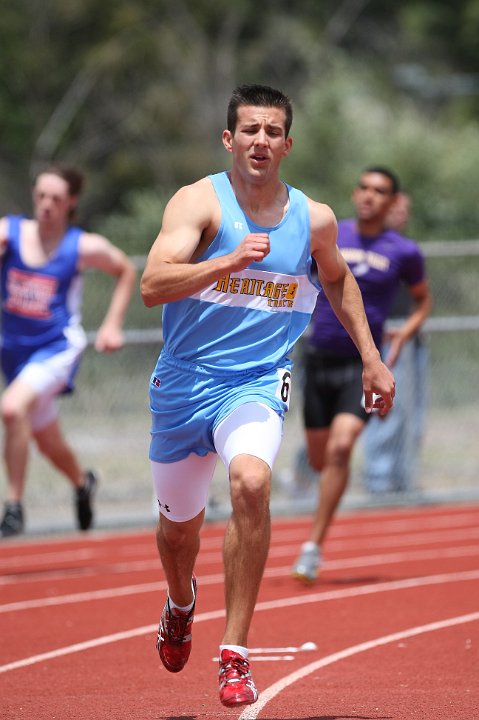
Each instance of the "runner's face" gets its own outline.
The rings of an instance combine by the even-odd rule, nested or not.
[[[223,142],[227,150],[233,154],[235,165],[246,172],[252,177],[262,178],[269,177],[277,172],[281,160],[289,153],[292,143],[291,137],[285,138],[285,113],[283,109],[274,107],[239,106],[237,113],[237,125],[233,135],[228,129],[223,132]]]
[[[76,206],[76,198],[72,197],[69,193],[68,183],[62,178],[54,174],[44,173],[38,177],[33,189],[33,201],[35,218],[42,223],[60,224],[68,222],[69,213]]]
[[[395,199],[390,178],[380,173],[363,173],[360,178],[359,184],[355,189],[352,196],[358,219],[364,221],[384,220],[390,209]]]

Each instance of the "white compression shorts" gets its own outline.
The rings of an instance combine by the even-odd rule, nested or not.
[[[220,423],[214,434],[214,441],[217,454],[211,453],[202,456],[192,453],[185,459],[171,463],[162,463],[151,461],[153,482],[160,512],[172,522],[185,522],[195,517],[206,507],[209,490],[215,469],[218,454],[227,469],[233,458],[240,454],[248,454],[260,458],[272,469],[281,442],[283,427],[283,420],[275,411],[262,403],[248,402],[238,407]]]
[[[69,384],[77,368],[85,345],[80,342],[76,342],[60,352],[38,361],[33,357],[33,361],[26,364],[17,377],[34,389],[38,395],[30,413],[30,422],[33,431],[39,431],[51,424],[58,417],[58,406],[57,397]]]

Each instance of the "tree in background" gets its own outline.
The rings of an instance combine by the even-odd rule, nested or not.
[[[474,192],[479,177],[471,158],[477,157],[479,131],[477,122],[479,57],[476,51],[479,12],[475,0],[445,1],[407,0],[392,7],[378,0],[298,0],[230,1],[226,0],[156,0],[114,0],[74,2],[70,0],[3,0],[0,34],[0,208],[27,212],[29,199],[24,180],[43,164],[59,157],[74,164],[81,163],[90,178],[82,210],[87,226],[116,211],[120,229],[128,216],[136,232],[125,238],[134,252],[143,252],[151,241],[151,228],[162,214],[154,198],[169,195],[172,188],[197,179],[209,169],[222,169],[217,139],[222,130],[221,113],[231,89],[239,83],[257,81],[283,87],[295,103],[295,153],[285,167],[294,181],[331,203],[340,216],[346,209],[351,176],[366,157],[395,165],[415,197],[414,237],[467,237],[476,233],[479,212]],[[153,214],[145,219],[144,206]]]

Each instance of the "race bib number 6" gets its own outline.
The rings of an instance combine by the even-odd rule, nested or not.
[[[290,397],[291,391],[291,371],[280,367],[277,371],[278,377],[278,382],[276,391],[276,395],[286,406],[289,410]]]

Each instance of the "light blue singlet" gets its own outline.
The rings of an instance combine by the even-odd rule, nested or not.
[[[269,232],[271,251],[262,262],[253,263],[245,270],[227,275],[219,281],[190,297],[165,305],[163,315],[164,351],[176,358],[198,364],[213,371],[241,371],[261,367],[268,369],[281,364],[307,326],[316,301],[318,289],[311,277],[310,236],[309,214],[306,197],[298,189],[288,186],[289,207],[280,223],[274,227],[260,227],[249,219],[238,204],[226,171],[210,177],[221,206],[221,225],[215,238],[198,262],[227,254],[233,251],[244,236],[251,232]]]

